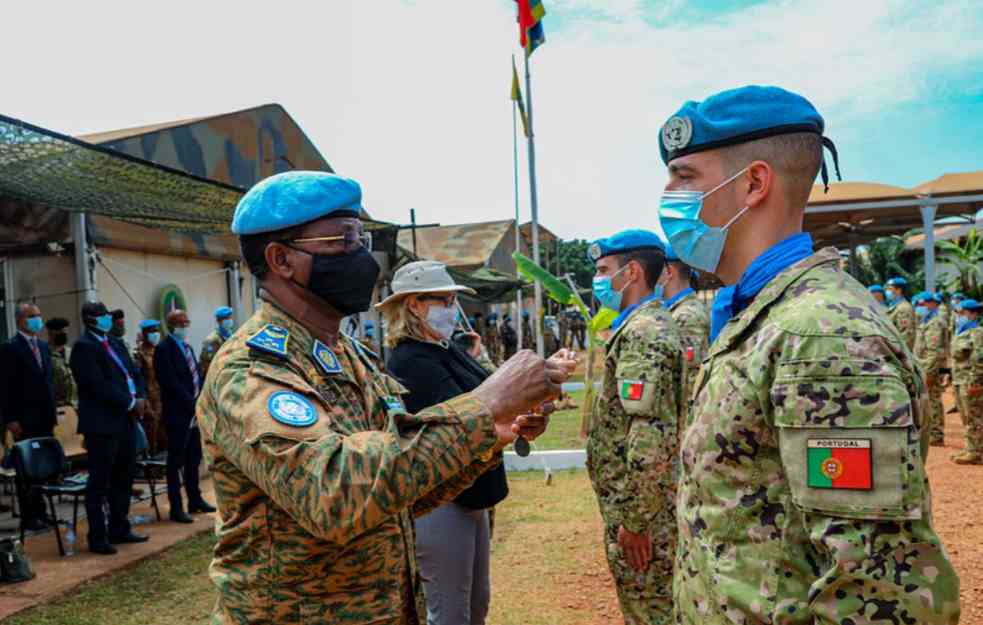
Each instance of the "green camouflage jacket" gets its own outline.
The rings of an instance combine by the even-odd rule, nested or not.
[[[225,340],[216,327],[211,331],[202,342],[199,359],[200,376],[204,378],[213,359]]]
[[[952,343],[953,369],[952,373],[953,385],[966,385],[983,386],[983,327],[974,327],[954,336]]]
[[[587,441],[587,468],[607,526],[623,526],[634,533],[653,532],[656,527],[674,535],[675,488],[678,471],[678,427],[680,414],[682,371],[682,345],[678,329],[672,319],[655,300],[639,306],[621,325],[607,343],[602,388],[595,401],[591,426]],[[656,554],[655,560],[667,554]]]
[[[485,406],[468,393],[412,416],[404,410],[400,395],[407,391],[375,366],[376,358],[353,340],[343,336],[336,350],[323,345],[298,322],[268,302],[228,340],[213,361],[196,408],[206,457],[214,477],[218,511],[216,530],[218,542],[209,574],[220,592],[213,623],[417,624],[425,620],[415,557],[412,518],[452,499],[492,466],[496,439],[492,419]]]
[[[888,315],[902,336],[909,349],[913,349],[917,331],[917,319],[913,308],[909,301],[904,299],[888,310]]]
[[[71,351],[70,347],[66,346],[60,349],[52,347],[50,351],[53,373],[53,389],[57,407],[77,406],[77,388],[69,364]]]
[[[683,345],[684,382],[683,399],[683,410],[684,414],[689,412],[687,407],[691,397],[692,387],[704,356],[708,347],[708,340],[710,328],[710,320],[709,313],[705,305],[692,293],[674,303],[669,311],[679,329]]]
[[[957,624],[959,617],[959,581],[932,526],[929,486],[923,462],[928,445],[927,398],[921,373],[899,334],[859,283],[841,270],[838,252],[829,247],[790,267],[773,279],[743,312],[729,322],[712,345],[697,378],[692,419],[681,444],[682,467],[678,503],[679,547],[673,583],[678,622],[694,625],[744,623],[841,625],[866,623]]]
[[[937,380],[939,375],[939,369],[946,366],[945,355],[945,347],[946,323],[941,314],[937,313],[927,322],[919,323],[917,335],[913,353],[918,363],[922,368],[927,380]]]
[[[132,354],[134,364],[140,371],[144,379],[146,387],[147,413],[151,419],[160,417],[162,408],[160,387],[156,377],[154,365],[155,346],[148,342],[142,340]]]

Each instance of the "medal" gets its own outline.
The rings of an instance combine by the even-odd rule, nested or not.
[[[513,443],[513,447],[516,454],[521,457],[527,457],[530,453],[530,445],[528,441],[520,435]]]

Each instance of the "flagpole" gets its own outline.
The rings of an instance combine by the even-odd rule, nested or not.
[[[515,220],[515,241],[516,251],[522,252],[521,243],[519,193],[518,164],[517,114],[518,101],[513,100],[513,163],[514,185]],[[523,305],[522,298],[523,294],[521,285],[517,292],[516,299],[516,310],[515,321],[517,329],[517,348],[521,349],[523,337],[523,328],[521,319],[522,315]],[[516,276],[519,280],[518,270]]]
[[[538,204],[535,162],[535,149],[533,125],[533,96],[531,90],[531,78],[529,60],[529,46],[527,46],[524,56],[525,65],[527,125],[528,137],[528,156],[531,215],[533,259],[536,264],[540,266],[539,232],[538,227]],[[540,282],[535,281],[535,317],[534,322],[537,353],[542,357],[544,356],[544,343],[541,324],[539,315],[542,307],[542,288]]]

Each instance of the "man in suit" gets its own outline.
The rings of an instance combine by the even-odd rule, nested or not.
[[[167,315],[168,336],[158,344],[154,354],[154,367],[161,393],[162,419],[167,430],[168,452],[166,468],[171,521],[190,524],[193,520],[189,513],[202,512],[214,512],[215,508],[203,500],[199,486],[199,467],[202,457],[201,437],[194,419],[195,405],[203,380],[193,351],[187,341],[190,322],[184,310],[174,310]],[[181,490],[182,474],[189,507],[185,513]]]
[[[128,518],[135,468],[135,427],[145,408],[144,392],[141,379],[123,343],[109,334],[113,324],[112,317],[105,305],[99,302],[90,302],[83,305],[81,315],[86,328],[72,348],[70,364],[78,388],[78,432],[83,435],[89,463],[89,475],[85,500],[89,524],[88,540],[90,552],[109,556],[117,552],[113,545],[144,542],[148,537],[133,533]],[[108,499],[109,506],[108,530],[102,503]]]
[[[44,321],[37,305],[23,302],[16,309],[17,334],[3,348],[2,357],[4,373],[3,413],[7,429],[16,441],[39,437],[51,437],[56,423],[56,406],[53,383],[53,366],[48,344],[37,336],[44,328]],[[25,488],[18,482],[18,493],[22,515],[22,523],[27,530],[45,529],[45,508],[43,498],[38,495],[29,496]]]

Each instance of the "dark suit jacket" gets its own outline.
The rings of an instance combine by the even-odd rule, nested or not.
[[[132,398],[124,373],[106,351],[100,340],[87,330],[75,343],[71,352],[70,367],[77,385],[78,399],[78,433],[83,434],[93,434],[114,436],[126,434],[132,420],[128,413]],[[122,341],[110,335],[109,345],[130,373],[137,388],[137,397],[145,397],[145,392],[141,379]]]
[[[28,341],[19,333],[3,346],[1,352],[3,388],[2,397],[2,411],[4,423],[18,422],[23,430],[25,437],[50,435],[56,423],[56,407],[53,388],[53,368],[49,349],[47,343],[41,340],[37,341],[42,362],[40,369]]]
[[[189,423],[195,413],[196,394],[191,370],[188,366],[184,352],[177,339],[169,335],[155,348],[154,359],[154,367],[161,393],[162,415],[165,423],[176,425]],[[199,385],[201,382],[200,371],[192,349],[192,358],[195,368],[199,375]]]

